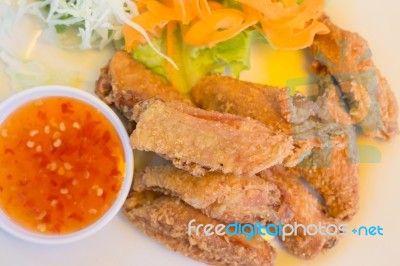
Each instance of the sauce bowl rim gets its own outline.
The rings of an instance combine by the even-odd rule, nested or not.
[[[118,213],[122,207],[130,191],[133,178],[134,166],[134,159],[133,150],[130,145],[129,141],[129,137],[122,122],[110,107],[94,95],[82,90],[68,86],[58,85],[45,85],[31,88],[15,94],[0,102],[0,125],[17,109],[27,103],[49,97],[65,97],[79,100],[99,110],[104,117],[110,122],[116,131],[123,147],[125,162],[125,171],[122,184],[119,192],[115,200],[109,209],[97,221],[83,229],[72,233],[56,235],[49,235],[37,233],[24,228],[16,223],[0,208],[0,228],[12,235],[26,241],[42,244],[62,244],[74,242],[88,237],[98,231],[111,221]]]

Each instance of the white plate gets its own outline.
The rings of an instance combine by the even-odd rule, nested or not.
[[[361,210],[351,223],[350,227],[379,225],[384,228],[384,236],[367,236],[361,237],[350,235],[342,238],[336,247],[312,261],[303,261],[289,256],[283,250],[278,250],[277,266],[320,265],[328,266],[345,265],[359,266],[376,265],[400,265],[398,260],[400,232],[398,225],[400,218],[399,208],[400,184],[400,136],[393,143],[384,143],[361,138],[360,143],[372,145],[380,150],[381,162],[373,164],[361,164]],[[201,265],[196,262],[166,249],[160,244],[148,238],[127,223],[121,214],[102,230],[89,238],[76,243],[54,247],[43,246],[24,242],[15,238],[0,230],[0,265],[69,265],[163,265],[167,266],[192,265]],[[396,0],[383,0],[379,1],[367,0],[333,0],[328,3],[327,12],[334,22],[347,29],[359,32],[368,41],[373,52],[375,61],[392,86],[398,100],[400,100],[400,77],[399,73],[400,51],[400,37],[398,33],[400,25],[400,2]],[[44,32],[39,38],[37,45],[33,47],[30,58],[58,70],[63,70],[63,75],[55,74],[50,82],[79,86],[89,91],[93,91],[93,83],[99,73],[99,68],[106,64],[111,55],[111,51],[70,52],[57,48],[52,36]],[[13,32],[9,39],[0,39],[0,47],[6,47],[17,55],[23,57],[29,46],[29,41],[37,32],[40,27],[30,20],[24,20]],[[8,79],[3,72],[4,66],[0,65],[0,101],[11,93]]]

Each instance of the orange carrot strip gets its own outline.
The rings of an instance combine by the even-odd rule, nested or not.
[[[208,5],[210,9],[210,15],[212,11],[213,10],[222,9],[223,7],[224,6],[220,3],[215,1],[208,1]]]
[[[248,28],[249,27],[255,25],[258,21],[258,13],[251,9],[245,9],[245,11],[247,16],[245,21],[241,24],[235,27],[232,27],[226,30],[220,31],[216,31],[212,34],[211,35],[208,40],[209,46],[219,42],[225,41],[230,39],[237,35]]]
[[[256,10],[258,10],[266,16],[270,18],[276,16],[282,16],[282,14],[286,14],[287,11],[281,2],[273,2],[270,0],[266,0],[262,1],[258,0],[236,0],[239,2],[243,4],[251,7]]]
[[[202,11],[202,13],[206,14],[206,16],[212,15],[211,14],[211,10],[207,0],[199,0],[199,4]]]
[[[173,8],[168,7],[164,5],[157,1],[149,1],[146,3],[148,11],[155,16],[163,19],[172,20],[176,20],[177,18],[177,16]]]
[[[316,19],[320,17],[323,11],[323,7],[324,3],[323,0],[309,0],[304,2],[300,5],[299,5],[293,10],[291,14],[281,18],[273,20],[273,22],[276,26],[274,27],[287,28],[285,27],[298,28],[304,28],[307,22],[311,20]]]
[[[216,43],[230,39],[249,27],[260,28],[256,24],[261,23],[261,29],[273,45],[279,48],[290,49],[296,49],[305,47],[311,44],[315,34],[325,34],[329,31],[326,26],[317,20],[323,12],[324,0],[304,0],[302,4],[297,4],[297,0],[283,0],[279,1],[271,0],[237,0],[242,6],[242,11],[230,8],[225,8],[220,2],[204,0],[137,0],[140,14],[132,20],[154,35],[166,25],[173,24],[176,29],[176,23],[180,23],[185,42],[194,45],[206,45],[211,46]],[[143,37],[132,28],[124,26],[123,31],[127,50],[144,41]]]
[[[257,9],[262,13],[260,20],[264,32],[267,36],[270,42],[275,46],[282,49],[298,49],[306,47],[312,44],[313,39],[316,34],[325,34],[329,32],[326,26],[316,20],[322,13],[324,2],[323,0],[306,0],[300,5],[290,0],[277,3],[267,0],[260,3],[262,1],[250,0],[238,0],[239,2]],[[310,22],[312,23],[310,25],[306,24]]]
[[[306,0],[300,5],[296,3],[289,6],[285,7],[282,2],[277,2],[275,3],[270,0],[265,1],[251,0],[238,0],[238,1],[255,9],[260,11],[264,16],[268,20],[276,25],[280,25],[282,29],[283,28],[288,27],[295,25],[299,25],[303,24],[309,20],[318,18],[321,14],[323,9],[324,4],[324,0]]]
[[[192,45],[212,45],[209,41],[210,36],[222,29],[237,28],[241,25],[245,18],[243,12],[235,9],[221,9],[213,11],[206,21],[200,20],[193,24],[184,37],[184,41]],[[218,38],[216,35],[213,42]]]
[[[192,1],[192,7],[196,16],[201,19],[204,20],[206,20],[206,16],[203,12],[202,8],[201,7],[200,0],[196,0]],[[208,13],[207,15],[209,15]]]
[[[180,21],[184,24],[188,24],[185,5],[184,2],[184,0],[174,0],[174,9],[177,16]]]
[[[198,0],[194,0],[190,1],[183,0],[184,5],[186,14],[186,20],[181,22],[183,23],[180,25],[187,25],[191,23],[194,19],[198,18],[201,14],[197,13],[200,11],[196,10],[196,2],[198,2]]]
[[[166,20],[159,18],[148,12],[145,12],[133,18],[132,21],[138,24],[142,27],[147,31],[153,31],[157,28],[156,27],[160,26],[165,23],[166,23]],[[137,44],[146,42],[145,41],[145,40],[141,34],[134,29],[128,25],[124,25],[123,28],[123,33],[125,40],[125,50],[129,52],[131,51],[131,49],[137,46]]]
[[[308,27],[299,31],[289,30],[284,30],[279,32],[271,31],[268,29],[264,29],[264,31],[272,45],[278,47],[282,49],[302,49],[307,47],[311,45],[316,34],[326,34],[330,32],[326,25],[316,20],[314,20]]]

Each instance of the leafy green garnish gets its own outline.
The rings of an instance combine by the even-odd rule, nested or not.
[[[147,44],[142,44],[137,47],[132,53],[133,58],[140,62],[145,63],[146,67],[150,69],[155,73],[167,79],[166,63],[164,59],[160,56],[146,43]],[[156,49],[161,50],[162,47],[164,47],[164,39],[166,38],[160,38],[153,40],[153,45],[154,45]]]
[[[228,40],[217,44],[210,48],[204,46],[197,47],[186,44],[182,39],[181,32],[177,30],[174,37],[174,52],[172,58],[179,68],[178,70],[172,68],[168,74],[167,68],[168,66],[166,60],[162,58],[147,44],[140,45],[132,51],[133,57],[145,65],[155,73],[170,81],[174,85],[176,89],[183,93],[188,93],[197,82],[206,75],[211,73],[216,74],[226,74],[238,77],[241,71],[249,69],[250,65],[249,60],[250,55],[249,53],[251,45],[254,41],[260,39],[265,40],[265,37],[256,30],[247,30]],[[165,49],[166,37],[164,33],[160,38],[154,40],[153,43],[157,48],[164,52]]]

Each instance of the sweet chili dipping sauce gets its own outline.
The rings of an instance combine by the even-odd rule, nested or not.
[[[49,97],[27,103],[12,113],[0,126],[0,207],[12,220],[31,231],[47,234],[64,234],[78,231],[97,221],[111,206],[117,197],[122,184],[125,167],[123,147],[117,132],[112,125],[100,111],[82,101],[66,97]]]

